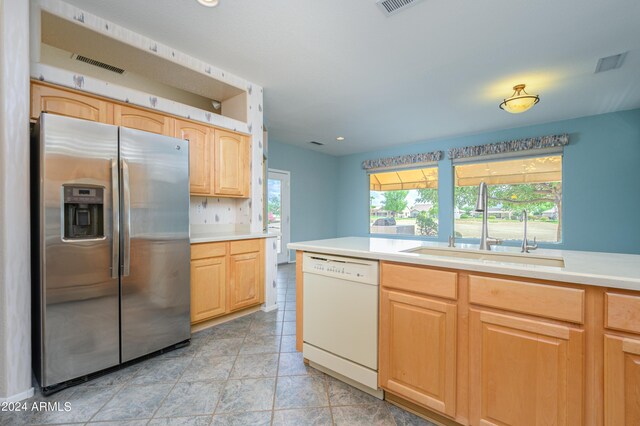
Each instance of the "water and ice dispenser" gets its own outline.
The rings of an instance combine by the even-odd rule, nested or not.
[[[105,188],[101,187],[85,185],[63,185],[64,210],[63,219],[64,220],[63,229],[65,240],[75,240],[98,239],[105,237],[104,230],[104,198]]]

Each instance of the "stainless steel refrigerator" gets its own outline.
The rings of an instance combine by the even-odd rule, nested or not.
[[[98,372],[189,340],[190,334],[189,142],[156,134],[44,113],[35,127],[32,148],[32,235],[34,372],[45,392],[53,391]]]

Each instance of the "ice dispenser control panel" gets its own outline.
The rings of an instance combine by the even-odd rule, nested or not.
[[[104,238],[104,198],[105,188],[101,187],[84,185],[63,185],[64,214],[63,215],[63,236],[65,240],[75,240],[98,239]]]

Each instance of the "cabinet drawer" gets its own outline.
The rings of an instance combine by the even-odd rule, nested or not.
[[[539,284],[520,281],[480,276],[469,275],[469,288],[470,302],[476,304],[510,311],[577,323],[584,324],[584,290],[550,285]]]
[[[226,243],[222,242],[220,243],[209,243],[195,244],[191,245],[191,260],[198,259],[207,258],[221,256],[226,256]]]
[[[230,254],[235,254],[255,252],[260,251],[261,239],[253,239],[249,240],[230,241]]]
[[[397,289],[417,293],[457,300],[457,273],[422,267],[383,262],[381,264],[381,283],[384,287]]]
[[[606,309],[605,324],[607,328],[636,333],[640,333],[640,297],[636,296],[607,292],[605,295],[605,305]]]

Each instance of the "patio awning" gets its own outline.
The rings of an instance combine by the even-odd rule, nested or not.
[[[524,158],[520,159],[455,165],[455,182],[456,186],[474,186],[484,181],[487,185],[512,184],[522,184],[552,182],[560,182],[562,179],[562,156],[556,155],[554,156]]]
[[[438,188],[438,171],[437,167],[428,167],[430,168],[413,169],[371,174],[370,177],[370,190],[377,191],[410,190],[413,189],[434,189]]]

